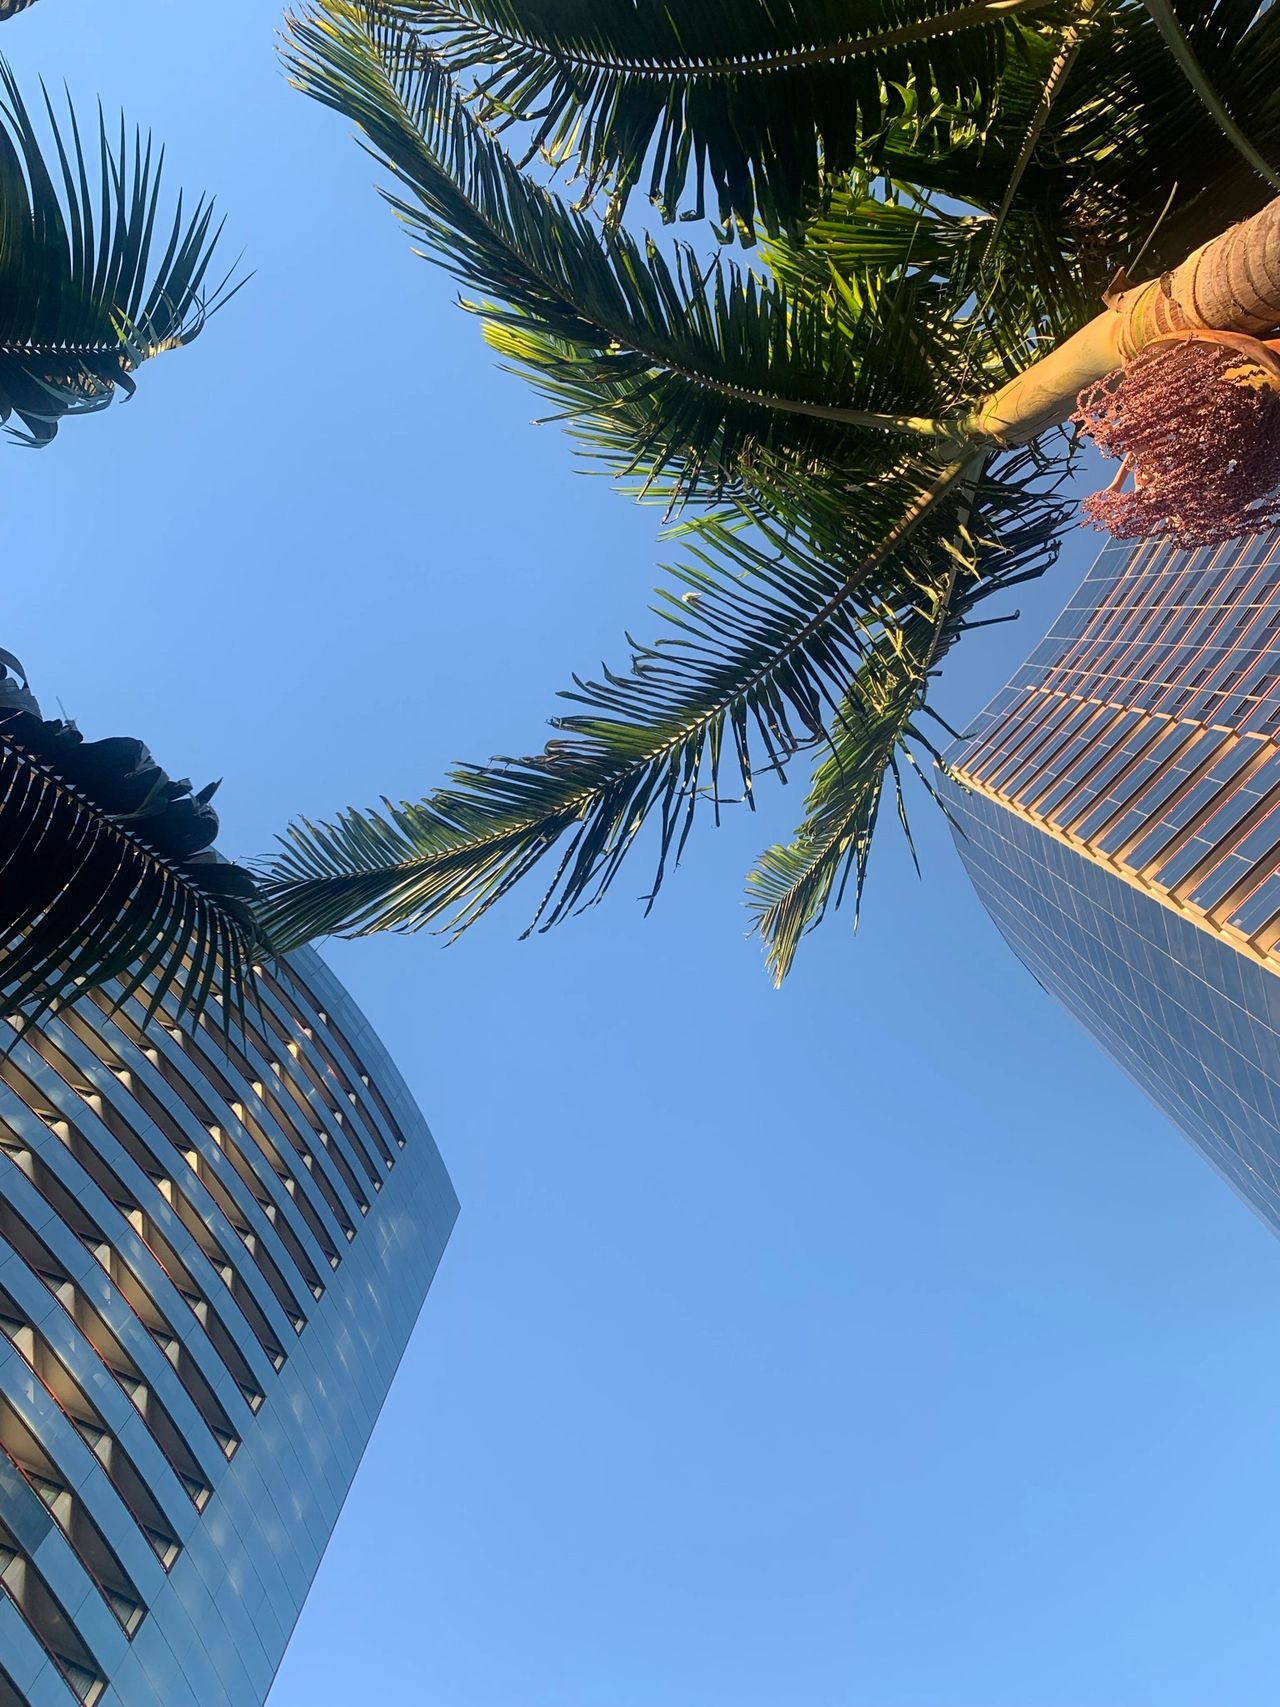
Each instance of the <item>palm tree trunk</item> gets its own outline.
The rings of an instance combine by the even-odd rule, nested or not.
[[[1280,324],[1280,201],[1278,197],[1256,214],[1203,245],[1178,266],[1158,278],[1120,291],[1106,310],[1047,355],[983,400],[965,425],[967,434],[1011,446],[1025,443],[1070,418],[1080,391],[1132,358],[1157,337],[1180,331],[1211,329],[1260,337],[1275,333]]]

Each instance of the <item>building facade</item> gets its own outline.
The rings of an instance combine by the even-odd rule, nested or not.
[[[377,1037],[319,956],[305,950],[261,977],[261,1004],[225,1039],[217,1010],[183,1030],[166,1014],[142,1029],[144,990],[117,1011],[98,993],[24,1035],[0,1037],[0,1707],[261,1707],[457,1215],[457,1200],[426,1125]]]
[[[963,860],[986,908],[1018,956],[1162,1108],[1255,1210],[1280,1232],[1280,536],[1259,536],[1190,553],[1156,542],[1105,548],[1049,635],[950,756],[943,783]]]

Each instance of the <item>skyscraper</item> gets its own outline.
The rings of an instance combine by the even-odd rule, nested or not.
[[[943,789],[956,821],[957,844],[981,899],[1015,952],[1163,1109],[1256,1211],[1280,1229],[1280,535],[1270,535],[1187,553],[1157,542],[1105,548],[1049,635],[950,756]]]
[[[264,1699],[457,1215],[457,1201],[427,1127],[380,1042],[319,956],[305,950],[260,978],[261,1003],[226,1040],[216,1010],[182,1030],[169,1013],[143,1031],[143,991],[116,1012],[100,992],[17,1039],[0,1026],[0,1707],[258,1707]]]

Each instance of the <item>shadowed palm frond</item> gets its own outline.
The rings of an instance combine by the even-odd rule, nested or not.
[[[147,1018],[167,999],[178,1016],[198,1017],[213,994],[222,1002],[224,1025],[241,1009],[252,956],[267,949],[253,912],[257,888],[248,872],[211,852],[218,821],[209,804],[216,784],[194,795],[189,782],[170,780],[140,742],[126,738],[85,742],[72,724],[43,720],[12,655],[0,653],[0,1010],[20,1028],[77,999],[86,989],[122,982],[122,1001],[152,979]]]
[[[53,438],[61,419],[106,407],[119,387],[127,396],[135,390],[133,375],[143,360],[192,342],[212,311],[230,296],[226,280],[206,286],[217,236],[211,205],[203,201],[185,218],[180,197],[168,225],[160,221],[161,161],[137,133],[130,146],[123,125],[114,146],[99,119],[98,160],[88,160],[74,116],[59,130],[47,100],[57,167],[47,166],[38,134],[10,71],[0,62],[0,423],[15,417],[23,426],[10,431],[25,445],[43,445]]]
[[[36,0],[0,0],[0,22],[4,21],[29,7]]]
[[[1201,64],[1178,14],[1179,8],[1168,0],[1141,0],[1142,5],[1158,29],[1167,48],[1206,113],[1226,141],[1274,192],[1280,189],[1280,178],[1273,163],[1259,153],[1226,106],[1220,92]],[[1243,18],[1244,9],[1238,6],[1232,9]],[[1255,13],[1270,8],[1256,7]],[[1227,12],[1227,7],[1220,7],[1220,14]]]
[[[980,463],[963,460],[930,477],[919,467],[902,470],[872,497],[867,537],[878,541],[858,562],[832,552],[836,539],[823,533],[821,545],[759,525],[743,534],[729,517],[706,518],[685,532],[690,557],[660,604],[668,634],[654,646],[635,649],[629,671],[575,684],[565,697],[581,709],[553,720],[556,736],[540,756],[461,768],[451,783],[419,804],[345,814],[334,824],[293,826],[263,886],[267,929],[283,948],[326,932],[468,927],[555,850],[556,862],[533,924],[547,927],[605,894],[649,819],[657,842],[651,901],[690,833],[700,806],[717,818],[727,789],[753,803],[757,772],[783,770],[797,753],[826,743],[842,697],[878,638],[907,624],[953,549],[958,504],[979,505],[987,528],[979,559],[1000,558],[1002,585],[1015,570],[1038,573],[1051,556],[1064,513],[1021,480],[982,472]]]
[[[793,230],[821,193],[821,183],[872,156],[888,123],[905,122],[917,147],[945,151],[956,128],[982,130],[992,115],[1006,62],[1032,27],[1069,19],[1071,7],[1049,0],[870,0],[852,8],[842,0],[559,0],[553,8],[527,0],[386,0],[383,9],[456,72],[467,74],[487,120],[528,130],[529,156],[541,152],[554,166],[572,163],[583,182],[584,204],[603,188],[611,195],[610,222],[615,224],[633,187],[646,177],[649,197],[667,218],[703,218],[710,186],[721,226],[751,240],[757,222],[770,232]]]

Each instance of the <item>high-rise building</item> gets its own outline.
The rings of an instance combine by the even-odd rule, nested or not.
[[[0,1707],[261,1707],[457,1215],[457,1200],[426,1125],[379,1040],[321,959],[306,950],[260,976],[261,1000],[225,1038],[217,1009],[182,1029],[168,1012],[144,1030],[143,991],[117,1010],[99,993],[17,1038],[0,1026]]]
[[[1105,548],[1051,632],[951,755],[943,787],[956,821],[957,843],[981,899],[1015,952],[1165,1111],[1255,1210],[1280,1229],[1280,534],[1190,553],[1156,542]]]

